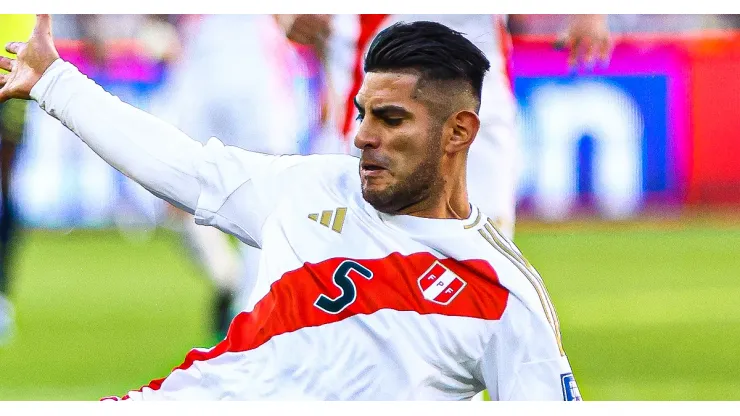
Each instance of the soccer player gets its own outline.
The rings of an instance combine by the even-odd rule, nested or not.
[[[489,73],[483,82],[481,107],[478,113],[482,125],[468,157],[467,182],[470,199],[486,214],[491,216],[494,222],[506,237],[513,239],[515,226],[516,191],[519,171],[519,134],[516,123],[517,112],[510,71],[511,39],[506,27],[506,16],[482,14],[400,15],[393,14],[333,15],[304,14],[300,15],[280,15],[279,20],[288,37],[297,42],[310,45],[324,54],[333,98],[329,100],[332,118],[325,128],[321,141],[337,143],[343,151],[355,151],[354,147],[341,147],[352,141],[358,127],[356,120],[358,113],[353,102],[363,80],[363,59],[376,33],[396,22],[422,20],[439,22],[464,34],[485,54],[491,65]],[[611,47],[606,15],[572,15],[566,29],[559,37],[556,45],[568,49],[568,60],[571,67],[578,64],[593,65],[597,59],[607,61]]]
[[[16,159],[17,150],[22,138],[25,123],[26,105],[25,101],[15,99],[0,104],[0,182],[1,186],[0,205],[0,344],[9,341],[14,322],[14,311],[8,296],[12,275],[13,253],[18,225],[17,215],[12,197],[11,179]],[[14,15],[0,14],[0,43],[4,44],[13,40],[27,38],[31,33],[34,23],[34,16],[22,14]],[[10,56],[2,49],[0,56]]]
[[[7,48],[18,60],[0,58],[0,66],[12,72],[0,77],[0,101],[12,98],[31,99],[73,131],[104,160],[157,195],[194,214],[198,223],[214,226],[263,250],[256,290],[262,296],[234,319],[225,340],[210,349],[193,349],[171,374],[123,397],[131,399],[357,399],[415,399],[464,400],[487,388],[494,400],[579,400],[580,396],[561,340],[558,320],[541,279],[512,242],[502,236],[491,219],[467,200],[466,157],[480,127],[479,110],[483,78],[490,65],[481,51],[459,33],[437,23],[419,22],[392,26],[375,36],[364,63],[365,78],[355,100],[362,120],[354,142],[361,152],[360,158],[347,155],[273,156],[225,146],[215,137],[203,145],[155,117],[119,101],[58,57],[51,40],[49,15],[41,15],[28,43],[11,43]]]

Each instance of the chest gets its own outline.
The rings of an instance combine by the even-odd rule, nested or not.
[[[260,272],[264,283],[261,295],[269,293],[280,306],[314,318],[312,326],[360,315],[370,315],[381,310],[390,310],[421,315],[437,315],[489,319],[499,319],[505,307],[509,292],[497,283],[495,273],[487,262],[480,260],[458,260],[446,257],[408,236],[389,227],[385,227],[351,204],[333,206],[328,204],[308,203],[303,211],[296,210],[280,215],[280,222],[269,223],[264,230],[264,250]]]
[[[378,217],[372,217],[354,201],[335,200],[324,196],[325,201],[317,200],[307,201],[304,207],[283,206],[272,221],[265,224],[263,245],[272,247],[271,252],[291,253],[292,259],[283,259],[288,269],[294,269],[306,263],[320,263],[327,259],[336,258],[349,258],[366,259],[383,258],[394,252],[406,254],[432,250],[423,243],[415,240],[399,230],[386,226]]]

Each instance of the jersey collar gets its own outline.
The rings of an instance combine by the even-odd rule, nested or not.
[[[477,228],[475,227],[480,224],[482,218],[482,214],[478,208],[474,205],[470,203],[471,211],[470,216],[465,219],[443,219],[425,218],[408,215],[399,215],[387,214],[377,211],[373,207],[363,200],[366,209],[373,213],[381,222],[393,228],[397,228],[414,235],[438,235],[450,233],[458,233],[465,230]]]

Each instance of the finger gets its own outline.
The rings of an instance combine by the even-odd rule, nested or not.
[[[559,50],[564,50],[568,52],[567,63],[569,69],[573,69],[576,64],[578,55],[578,50],[580,42],[580,38],[572,36],[569,32],[564,32],[566,33],[561,34],[554,43],[553,47]]]
[[[570,39],[568,46],[568,65],[570,68],[574,68],[577,66],[581,44],[581,38]]]
[[[323,38],[327,38],[330,36],[331,32],[331,28],[328,24],[324,24],[319,27],[318,30],[319,35]]]
[[[584,42],[583,53],[582,55],[584,58],[583,64],[584,63],[587,69],[593,69],[595,60],[597,53],[598,49],[598,45],[593,42],[587,42],[589,43]]]
[[[576,53],[575,63],[574,65],[579,68],[592,69],[592,63],[595,57],[594,44],[590,38],[581,38],[579,42],[577,47],[574,48]]]
[[[289,32],[295,21],[297,16],[293,14],[276,14],[275,18],[279,25],[285,33],[289,33]]]
[[[48,14],[36,14],[36,23],[33,32],[34,35],[46,35],[51,36],[51,16]]]
[[[2,56],[0,56],[0,69],[2,69],[8,71],[12,71],[13,67],[13,60],[9,58]]]
[[[292,30],[307,31],[311,30],[314,25],[314,20],[310,17],[313,15],[299,15],[293,22],[292,27],[291,25]]]
[[[310,44],[310,38],[303,33],[297,32],[298,31],[294,31],[290,33],[289,38],[290,40],[299,44],[304,45]]]
[[[321,18],[321,25],[323,30],[327,32],[331,32],[332,24],[332,16],[330,15],[319,15]]]
[[[320,40],[322,41],[328,38],[330,34],[327,27],[325,26],[319,26],[314,30],[313,37],[316,40]]]
[[[11,42],[7,44],[6,45],[6,51],[17,55],[25,47],[26,43],[27,42]]]
[[[612,41],[609,37],[605,37],[607,38],[603,38],[599,44],[599,58],[601,62],[605,67],[608,66],[613,50],[614,45]]]
[[[323,35],[325,32],[328,36],[329,24],[329,17],[326,15],[310,15],[310,17],[307,17],[304,22],[304,29],[311,32],[314,37],[317,33],[321,33]]]
[[[297,27],[291,34],[291,40],[301,44],[310,44],[315,36],[314,32],[310,29],[302,27]]]
[[[7,81],[7,75],[0,75],[0,103],[2,103],[6,101],[10,98],[8,88],[4,88]]]

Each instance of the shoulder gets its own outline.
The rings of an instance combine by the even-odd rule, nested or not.
[[[295,155],[287,156],[282,156],[275,162],[284,163],[288,166],[285,172],[303,192],[313,192],[321,190],[342,195],[348,194],[359,189],[359,159],[353,156],[341,154],[322,154],[318,155],[299,156]]]
[[[349,169],[356,169],[359,165],[359,158],[345,154],[313,154],[311,155],[285,155],[280,157],[294,162],[301,165],[306,169],[312,169],[318,172],[326,172],[327,175]]]
[[[497,284],[503,287],[539,314],[543,311],[541,306],[549,307],[543,280],[537,271],[511,239],[506,238],[492,219],[484,214],[478,215],[475,221],[466,226],[460,246],[466,251],[459,256],[476,258],[485,261],[490,267],[489,273]]]
[[[203,160],[198,169],[203,176],[217,176],[228,181],[228,176],[233,181],[241,181],[248,179],[270,183],[271,187],[278,183],[288,186],[292,183],[297,183],[307,187],[311,184],[331,182],[344,178],[358,175],[359,158],[343,154],[325,154],[303,155],[288,154],[284,155],[276,155],[252,151],[225,144],[217,138],[211,137],[203,147]]]
[[[498,281],[522,306],[521,308],[510,308],[508,315],[510,319],[528,321],[533,333],[554,335],[558,348],[562,351],[559,322],[555,308],[546,288],[544,279],[514,243],[505,237],[492,220],[484,216],[481,227],[476,230],[485,249],[484,257],[494,270]]]

